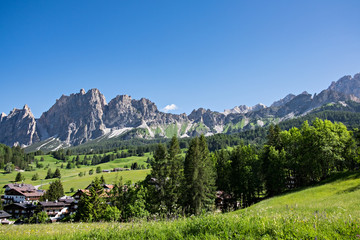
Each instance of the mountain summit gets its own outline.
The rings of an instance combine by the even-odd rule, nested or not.
[[[290,94],[274,103],[268,107],[262,104],[258,104],[252,107],[239,105],[222,113],[202,108],[192,111],[190,115],[182,114],[174,114],[161,112],[154,103],[144,97],[139,100],[133,99],[127,95],[118,95],[108,103],[102,93],[97,89],[91,89],[86,92],[83,88],[78,93],[68,96],[62,95],[49,110],[43,113],[39,119],[35,119],[29,107],[25,105],[22,109],[14,109],[7,115],[3,113],[0,116],[0,142],[9,145],[17,145],[28,146],[38,142],[45,142],[36,149],[41,149],[46,143],[53,142],[59,143],[51,145],[51,149],[62,147],[78,145],[93,139],[118,137],[122,139],[139,138],[171,137],[175,135],[182,137],[189,137],[201,134],[210,135],[218,133],[229,133],[242,131],[279,122],[291,118],[304,115],[314,109],[330,103],[351,101],[360,102],[360,73],[353,77],[345,76],[330,85],[326,90],[314,95],[304,92],[298,95]]]

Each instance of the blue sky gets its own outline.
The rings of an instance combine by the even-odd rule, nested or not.
[[[0,1],[0,112],[8,113],[14,108],[20,108],[27,103],[37,118],[41,113],[49,109],[62,94],[68,95],[84,89],[98,88],[105,96],[107,101],[120,94],[127,94],[136,99],[146,97],[156,103],[159,109],[174,103],[179,108],[174,113],[190,112],[200,107],[221,111],[243,104],[254,105],[260,102],[268,105],[290,93],[298,94],[305,90],[311,93],[319,92],[344,75],[353,75],[360,72],[360,1],[240,1],[186,1],[155,1],[19,1]]]

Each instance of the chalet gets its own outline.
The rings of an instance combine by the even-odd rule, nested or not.
[[[4,206],[4,210],[8,213],[12,215],[13,218],[19,218],[23,216],[23,217],[27,218],[31,217],[34,213],[35,208],[36,210],[36,205],[33,204],[29,202],[25,202],[21,203],[14,203]]]
[[[39,202],[38,204],[38,208],[36,209],[46,212],[48,216],[52,222],[56,222],[57,220],[61,219],[71,212],[69,210],[71,203],[69,204],[65,202],[59,201],[45,201],[43,202]]]
[[[128,171],[131,169],[127,168],[115,168],[111,171],[113,172],[124,171]]]
[[[7,213],[6,211],[0,210],[0,224],[11,224],[12,222],[7,219],[12,217],[11,214]]]
[[[110,184],[101,184],[100,186],[107,192],[113,189],[114,185]],[[93,185],[93,183],[89,184],[85,189],[87,190],[91,190],[90,189]]]
[[[70,196],[64,196],[58,199],[59,202],[63,202],[68,209],[68,212],[71,213],[76,212],[75,206],[75,202],[76,202],[74,198]]]
[[[76,193],[72,196],[74,199],[73,207],[72,205],[74,211],[76,211],[78,207],[78,203],[81,198],[83,195],[87,195],[90,196],[90,189],[92,186],[92,184],[91,184],[85,189],[78,189]],[[110,184],[101,184],[101,185],[103,189],[103,193],[99,196],[103,198],[108,198],[109,196],[110,191],[112,190],[114,186]]]
[[[5,190],[5,193],[3,197],[4,201],[5,204],[16,203],[18,203],[26,201],[37,201],[41,198],[40,197],[44,195],[45,191],[41,190],[37,190],[33,185],[29,184],[22,184],[24,183],[19,184],[15,183],[16,184],[8,184],[4,186]]]

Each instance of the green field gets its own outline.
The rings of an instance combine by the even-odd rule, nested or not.
[[[126,239],[359,239],[360,235],[360,173],[349,173],[335,176],[332,180],[315,187],[303,189],[266,200],[245,209],[225,214],[210,214],[198,217],[184,218],[172,221],[124,223],[74,223],[39,225],[7,226],[0,226],[0,236],[4,239]]]
[[[146,161],[150,154],[145,152],[145,155],[141,157],[134,156],[125,158],[116,159],[110,162],[100,164],[93,166],[87,166],[81,165],[81,168],[66,169],[66,163],[56,159],[49,155],[37,156],[35,158],[40,160],[42,156],[45,161],[39,162],[45,166],[41,169],[35,168],[35,163],[32,165],[35,170],[22,172],[25,177],[24,183],[28,183],[34,185],[34,186],[43,184],[40,189],[47,189],[49,185],[47,185],[55,179],[45,179],[48,169],[45,167],[49,166],[53,173],[59,167],[61,174],[61,180],[63,184],[65,192],[69,192],[71,187],[75,189],[84,188],[91,183],[94,178],[103,175],[107,183],[113,183],[118,179],[123,178],[123,182],[130,180],[133,182],[143,180],[150,171],[149,169],[106,173],[95,174],[97,166],[100,166],[102,170],[110,170],[114,168],[121,168],[126,166],[130,167],[132,163],[136,162],[140,165],[147,165]],[[0,191],[2,191],[4,185],[13,182],[18,172],[14,171],[8,174],[1,170],[0,173]],[[30,180],[35,173],[39,174],[39,180],[35,181]],[[90,168],[94,170],[93,175],[89,175]],[[80,172],[87,173],[83,176],[79,177]],[[80,155],[81,161],[84,157],[84,155]],[[60,167],[63,163],[64,168],[60,169]],[[70,159],[71,159],[77,156],[71,156]]]

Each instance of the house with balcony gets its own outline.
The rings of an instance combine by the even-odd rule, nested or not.
[[[17,183],[13,183],[15,184],[8,184],[4,186],[5,190],[5,193],[3,197],[2,197],[4,201],[4,204],[16,203],[20,203],[26,201],[37,201],[41,198],[40,197],[44,195],[45,191],[43,190],[37,190],[33,185],[29,184]]]

